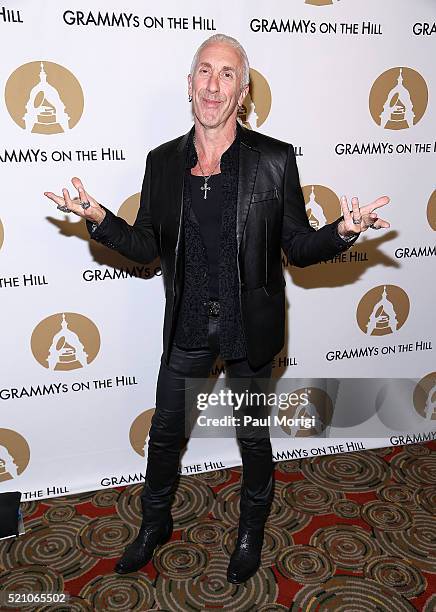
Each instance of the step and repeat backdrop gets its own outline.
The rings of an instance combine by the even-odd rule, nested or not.
[[[275,460],[320,456],[434,439],[436,416],[435,326],[434,322],[436,234],[436,6],[433,0],[290,0],[286,2],[143,2],[135,0],[120,2],[0,1],[0,170],[1,174],[0,229],[1,368],[0,373],[0,491],[21,490],[25,501],[141,481],[145,474],[148,433],[155,403],[155,387],[161,354],[164,295],[159,260],[141,266],[90,240],[82,220],[60,212],[42,193],[72,187],[71,178],[78,175],[91,195],[130,222],[135,221],[147,151],[188,131],[193,123],[186,79],[195,50],[206,37],[222,31],[239,39],[248,52],[251,68],[250,90],[238,118],[246,127],[294,144],[310,224],[316,229],[340,216],[339,196],[358,196],[363,204],[387,194],[392,202],[378,212],[392,224],[390,230],[366,232],[349,251],[330,261],[299,270],[283,259],[288,305],[286,345],[274,361],[273,375],[288,390],[307,390],[311,401],[286,405],[273,442]],[[182,458],[181,474],[194,474],[242,463],[234,435],[208,437],[193,435]],[[313,429],[295,426],[298,417],[314,419]],[[339,417],[333,408],[339,387],[344,390]],[[217,362],[212,373],[222,380],[225,367]]]

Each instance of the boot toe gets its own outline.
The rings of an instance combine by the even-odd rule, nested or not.
[[[134,542],[127,546],[123,554],[114,567],[114,571],[119,574],[125,574],[137,571],[149,563],[152,558],[156,548],[166,542],[171,538],[173,527],[173,522],[171,516],[168,521],[162,525],[158,529],[154,526],[145,526],[141,527],[139,534]]]
[[[235,549],[231,556],[227,571],[227,581],[234,584],[239,584],[245,582],[255,574],[261,565],[261,554],[263,542],[263,529],[260,530],[240,529]]]
[[[119,574],[126,574],[131,572],[135,570],[130,568],[128,564],[124,563],[121,559],[116,564],[114,568],[114,571]]]
[[[229,568],[227,572],[227,582],[234,584],[241,584],[245,582],[251,578],[257,571],[259,569],[260,563],[259,563],[254,566],[250,568],[245,567],[236,569]]]
[[[245,582],[255,574],[259,568],[261,563],[260,554],[252,556],[251,558],[246,555],[236,554],[232,555],[227,571],[227,581],[234,584],[240,584]]]
[[[142,551],[142,555],[139,551],[132,551],[127,549],[123,556],[121,558],[116,564],[114,568],[114,571],[119,574],[125,574],[137,571],[138,570],[149,562],[151,557],[148,553],[146,556],[145,551]]]

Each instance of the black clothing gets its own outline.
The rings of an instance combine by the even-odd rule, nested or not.
[[[156,409],[153,415],[149,434],[147,464],[144,487],[141,496],[143,508],[158,508],[163,515],[171,507],[176,486],[180,459],[180,453],[186,439],[186,430],[192,422],[190,418],[185,421],[185,391],[187,383],[191,385],[190,393],[194,393],[196,383],[190,379],[202,379],[207,378],[220,350],[219,339],[220,318],[209,318],[207,342],[207,348],[184,350],[175,345],[171,353],[168,366],[162,356],[156,392]],[[259,406],[243,406],[233,415],[241,417],[241,425],[235,429],[240,446],[243,468],[244,495],[259,511],[270,504],[273,491],[273,458],[268,426],[243,425],[243,414],[250,414],[256,418],[267,417],[268,407],[259,403]],[[225,361],[230,388],[241,394],[243,388],[253,392],[261,390],[252,386],[256,384],[255,379],[270,379],[272,368],[271,362],[254,371],[245,359]]]
[[[218,278],[220,305],[220,337],[221,355],[223,359],[234,359],[246,357],[246,348],[242,324],[240,301],[239,302],[236,230],[239,136],[224,153],[221,158],[222,191],[221,210],[221,223],[219,237],[219,263]],[[207,346],[208,325],[207,302],[209,298],[208,277],[209,272],[206,249],[201,237],[200,227],[192,212],[191,176],[185,176],[183,195],[184,200],[181,241],[183,245],[181,261],[184,277],[184,282],[178,311],[174,341],[178,346],[186,348],[198,348]],[[187,141],[186,168],[187,174],[197,163],[197,157],[191,133]]]
[[[340,238],[337,231],[339,219],[315,231],[309,224],[292,146],[237,125],[237,138],[221,158],[222,188],[218,275],[220,313],[218,317],[209,316],[205,306],[209,297],[207,250],[201,236],[200,227],[193,214],[191,182],[188,175],[197,161],[192,141],[194,128],[184,136],[162,145],[148,154],[139,210],[133,227],[107,209],[105,218],[91,235],[97,240],[138,262],[148,263],[160,256],[166,297],[162,355],[156,395],[156,407],[150,428],[146,477],[141,497],[143,508],[148,508],[152,516],[169,512],[174,494],[182,445],[185,438],[185,378],[207,378],[218,353],[225,359],[226,370],[237,386],[240,379],[270,378],[272,358],[280,351],[284,343],[285,298],[281,251],[282,247],[292,265],[304,266],[330,259],[351,246]],[[237,429],[243,465],[243,479],[241,491],[241,513],[244,528],[257,517],[265,518],[272,501],[273,485],[273,460],[268,428],[255,427],[252,435]]]
[[[208,264],[208,271],[209,299],[219,299],[219,284],[218,280],[219,266],[221,219],[222,181],[222,173],[209,177],[207,184],[210,190],[205,200],[202,189],[204,186],[204,178],[201,176],[190,175],[191,185],[192,205],[192,209],[199,224],[201,237],[206,249]]]
[[[252,367],[258,367],[272,359],[283,348],[285,329],[285,294],[281,251],[282,247],[291,264],[302,267],[331,259],[354,244],[342,240],[336,231],[340,218],[316,230],[310,226],[300,185],[294,150],[291,145],[237,125],[238,138],[222,158],[222,172],[226,168],[237,180],[225,181],[222,228],[228,239],[222,251],[220,274],[220,299],[224,305],[222,351],[233,350],[231,343],[233,336],[238,340],[238,353],[245,341],[248,361]],[[206,279],[199,278],[197,265],[191,269],[193,253],[188,252],[184,259],[183,210],[187,203],[185,186],[187,148],[194,131],[194,126],[188,134],[160,146],[148,153],[139,211],[133,227],[106,208],[106,217],[92,234],[95,239],[135,261],[148,264],[160,255],[166,298],[163,335],[164,359],[168,365],[184,288],[190,290],[197,324],[191,341],[200,347],[207,332],[208,317],[202,314],[200,297],[207,289]],[[242,323],[243,337],[239,336],[239,319]],[[234,148],[236,155],[225,155]],[[236,198],[236,211],[231,207]],[[232,270],[226,277],[225,270]],[[233,214],[237,220],[233,226]]]

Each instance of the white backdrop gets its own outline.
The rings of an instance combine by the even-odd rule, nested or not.
[[[387,193],[392,201],[380,214],[391,222],[391,230],[364,235],[342,259],[303,269],[286,266],[288,306],[287,345],[276,359],[274,375],[290,378],[410,378],[414,384],[400,386],[402,402],[371,408],[369,398],[350,393],[340,420],[325,415],[322,435],[314,440],[297,431],[273,440],[276,460],[433,439],[436,397],[434,302],[436,121],[435,94],[436,8],[433,0],[362,0],[229,3],[164,1],[154,4],[131,0],[123,4],[88,1],[86,12],[65,1],[7,1],[0,9],[0,80],[3,93],[0,104],[0,165],[2,192],[0,215],[1,371],[0,394],[0,491],[20,489],[27,500],[143,480],[146,442],[160,357],[164,297],[159,262],[140,267],[89,241],[84,223],[61,213],[42,195],[45,190],[59,192],[77,175],[96,199],[133,222],[148,150],[187,131],[193,125],[185,80],[196,48],[207,36],[220,31],[238,38],[247,50],[252,68],[252,85],[243,120],[252,128],[294,144],[311,222],[316,226],[339,216],[338,197],[358,195],[362,203]],[[181,463],[184,474],[241,464],[235,439],[192,439]]]

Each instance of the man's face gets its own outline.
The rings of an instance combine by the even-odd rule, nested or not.
[[[241,91],[242,62],[240,55],[234,47],[225,43],[211,43],[201,50],[194,73],[188,76],[188,85],[189,93],[193,99],[193,112],[200,123],[207,128],[215,128],[226,123],[233,114],[236,119],[237,105],[241,104],[247,93],[248,86]]]

